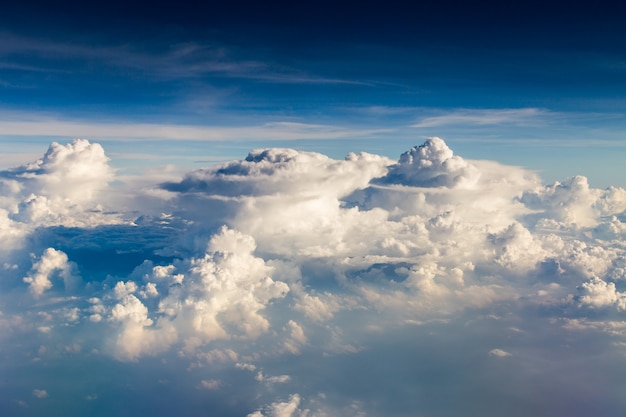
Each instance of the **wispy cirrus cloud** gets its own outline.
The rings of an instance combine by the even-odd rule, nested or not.
[[[520,108],[518,109],[456,109],[436,115],[422,118],[416,123],[411,125],[411,127],[420,128],[436,127],[456,125],[486,125],[543,123],[548,119],[553,118],[559,114],[548,110],[537,108]]]
[[[526,146],[546,146],[575,147],[588,146],[592,143],[596,146],[622,146],[621,140],[623,129],[624,115],[615,112],[573,111],[557,111],[550,109],[529,107],[513,109],[473,109],[463,108],[446,110],[422,108],[413,110],[426,115],[417,118],[417,123],[409,124],[408,128],[423,129],[446,133],[461,142],[471,137],[471,141],[482,143],[522,143]]]
[[[3,60],[0,67],[27,72],[80,72],[83,66],[93,71],[92,64],[96,62],[107,68],[115,68],[136,71],[143,77],[148,76],[158,79],[166,80],[211,77],[223,77],[245,79],[276,83],[331,84],[343,84],[374,85],[370,82],[329,77],[261,58],[255,58],[252,52],[214,42],[181,42],[169,44],[134,45],[120,44],[105,44],[98,46],[52,40],[45,40],[20,36],[4,32],[0,38],[0,56]],[[66,61],[72,61],[72,66],[68,69]]]
[[[348,126],[280,121],[244,126],[218,126],[173,124],[88,121],[72,120],[48,115],[8,113],[2,115],[0,122],[0,135],[64,137],[83,137],[113,139],[185,140],[200,141],[279,140],[330,139],[365,137],[389,131],[391,129],[375,129],[353,128]]]

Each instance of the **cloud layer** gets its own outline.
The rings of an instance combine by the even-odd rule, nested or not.
[[[453,152],[442,139],[432,138],[400,155],[398,161],[367,153],[352,154],[339,161],[318,153],[276,148],[252,150],[246,158],[194,171],[169,182],[118,182],[102,147],[81,139],[66,145],[53,143],[40,161],[0,173],[0,234],[3,239],[0,308],[1,370],[17,378],[0,386],[0,404],[15,415],[46,414],[46,406],[81,397],[74,414],[108,415],[144,407],[155,415],[195,415],[209,409],[220,415],[253,417],[455,415],[466,411],[492,417],[514,409],[511,415],[614,415],[625,409],[623,373],[626,254],[623,242],[626,191],[620,188],[593,189],[582,175],[546,185],[532,172],[490,161],[467,160]],[[61,382],[47,375],[45,369],[65,370]],[[71,363],[90,369],[84,375],[71,369]],[[128,386],[116,385],[123,376]]]

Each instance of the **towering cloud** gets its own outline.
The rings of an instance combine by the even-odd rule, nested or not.
[[[470,187],[479,179],[480,173],[477,168],[460,157],[455,155],[442,139],[435,137],[427,140],[423,145],[414,147],[401,155],[397,164],[391,166],[387,175],[378,182],[382,183],[427,187]]]
[[[61,145],[54,141],[41,159],[17,168],[0,172],[0,189],[2,193],[0,200],[0,231],[3,237],[13,242],[11,246],[18,245],[27,231],[39,226],[63,225],[72,226],[92,226],[113,221],[112,217],[104,215],[100,197],[113,177],[113,171],[108,164],[108,158],[99,144],[91,144],[88,140],[78,139],[69,144]]]

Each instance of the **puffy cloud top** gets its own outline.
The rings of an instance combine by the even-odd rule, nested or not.
[[[279,194],[287,194],[332,195],[338,197],[350,192],[354,189],[366,186],[371,179],[385,174],[389,160],[380,156],[364,153],[357,154],[351,153],[342,161],[337,161],[319,153],[298,151],[291,149],[276,148],[256,150],[249,153],[245,160],[231,162],[215,168],[197,170],[187,175],[180,183],[163,183],[163,188],[170,191],[185,193],[204,193],[212,195],[236,197],[241,196],[253,196]]]
[[[211,342],[232,337],[254,339],[270,329],[270,323],[262,312],[273,300],[283,298],[291,290],[286,283],[270,278],[273,268],[265,264],[264,260],[253,255],[255,243],[252,237],[228,228],[223,228],[210,239],[205,256],[190,258],[174,265],[153,266],[149,263],[138,268],[145,271],[143,278],[144,284],[140,287],[132,281],[117,283],[109,297],[118,301],[111,310],[111,320],[122,323],[114,353],[120,360],[135,360],[141,356],[158,353],[167,349],[180,338],[185,342],[185,351],[193,353],[194,349]],[[143,298],[158,297],[151,310],[134,293]],[[154,322],[149,316],[159,317]]]
[[[27,276],[23,278],[23,281],[29,284],[29,290],[34,297],[40,297],[47,289],[48,291],[54,285],[50,279],[56,271],[64,281],[66,288],[70,288],[73,280],[75,266],[69,262],[66,254],[53,248],[47,248],[39,260],[35,263]]]
[[[108,163],[109,160],[101,146],[82,139],[76,139],[72,143],[64,145],[53,142],[41,159],[17,168],[0,173],[0,188],[3,192],[0,202],[8,212],[10,219],[27,225],[74,224],[100,224],[102,220],[94,210],[98,207],[97,199],[113,177],[113,171]]]
[[[401,155],[397,164],[391,166],[387,175],[379,180],[380,183],[389,184],[398,184],[421,187],[453,187],[464,186],[468,187],[476,183],[480,175],[478,169],[458,156],[454,155],[452,151],[443,140],[436,136],[427,140],[424,144],[414,147]]]
[[[92,143],[84,139],[76,139],[70,144],[62,145],[56,142],[52,143],[42,159],[14,170],[16,178],[31,180],[30,192],[39,195],[57,198],[68,198],[75,202],[89,200],[111,180],[113,172],[108,163],[108,159],[101,145]]]
[[[613,187],[603,190],[590,188],[587,178],[583,176],[578,175],[561,182],[557,182],[538,189],[525,191],[520,200],[528,207],[544,213],[542,217],[565,224],[579,227],[596,225],[602,216],[607,216],[622,213],[626,208],[626,191]]]

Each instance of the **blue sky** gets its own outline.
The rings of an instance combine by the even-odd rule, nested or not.
[[[78,1],[24,1],[3,5],[0,12],[0,381],[0,409],[9,416],[68,416],[373,417],[526,416],[610,417],[626,415],[626,175],[626,29],[624,7],[593,3],[417,2],[410,7],[403,2],[157,2],[150,4],[113,0],[105,3]]]
[[[116,163],[125,167],[157,159],[162,163],[197,160],[200,142],[202,160],[236,157],[242,149],[277,145],[314,150],[338,157],[356,149],[394,156],[431,136],[441,136],[469,158],[497,160],[541,171],[547,182],[585,174],[596,186],[623,185],[624,104],[625,88],[622,10],[591,4],[570,5],[529,3],[501,4],[448,2],[415,6],[409,10],[403,3],[380,3],[299,5],[275,3],[265,5],[200,3],[126,6],[120,2],[88,5],[77,2],[62,2],[52,9],[41,2],[10,5],[2,18],[0,85],[3,153],[34,154],[28,143],[82,137],[103,142],[120,157]],[[146,156],[140,161],[131,158],[139,153]],[[184,133],[187,126],[199,130]]]

